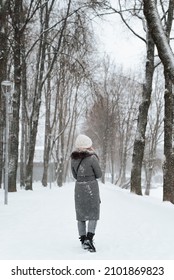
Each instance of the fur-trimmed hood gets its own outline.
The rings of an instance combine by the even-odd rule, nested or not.
[[[95,152],[91,151],[84,150],[86,151],[73,151],[71,155],[71,159],[72,159],[76,160],[81,159],[94,155],[98,158],[97,154]]]

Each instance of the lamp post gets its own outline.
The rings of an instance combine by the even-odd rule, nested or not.
[[[5,157],[4,174],[4,204],[8,204],[8,183],[9,165],[9,144],[8,146],[9,138],[9,102],[11,95],[11,88],[12,84],[10,81],[6,80],[4,81],[2,81],[1,84],[2,91],[5,97],[6,112],[5,115],[5,150],[4,148],[5,153]]]

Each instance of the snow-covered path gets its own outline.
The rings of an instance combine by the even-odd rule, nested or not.
[[[101,218],[98,224],[96,232],[95,241],[97,252],[92,254],[83,250],[80,245],[78,238],[74,207],[74,183],[70,183],[61,188],[53,187],[51,189],[42,187],[38,184],[35,184],[34,191],[28,191],[20,190],[16,193],[9,193],[9,205],[3,206],[3,190],[0,191],[0,259],[3,260],[24,260],[28,259],[33,260],[91,260],[125,260],[144,259],[148,260],[152,259],[156,260],[165,259],[165,260],[174,259],[174,205],[162,202],[160,198],[155,197],[140,197],[132,194],[128,191],[109,184],[104,185],[100,184],[101,200]],[[159,189],[153,192],[159,193]]]

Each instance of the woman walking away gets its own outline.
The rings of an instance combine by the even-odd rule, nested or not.
[[[94,151],[92,147],[92,141],[87,135],[80,134],[77,138],[75,142],[75,146],[76,150],[72,152],[71,157],[71,168],[73,176],[76,180],[75,187],[75,206],[77,223],[78,227],[79,237],[83,248],[88,250],[91,252],[96,252],[93,242],[93,238],[95,234],[95,231],[100,212],[100,199],[99,188],[97,178],[100,178],[102,175],[101,169],[99,164],[98,157]]]

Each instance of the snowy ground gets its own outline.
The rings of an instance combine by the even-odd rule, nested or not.
[[[164,260],[174,260],[174,205],[168,202],[162,202],[162,187],[152,189],[150,197],[142,196],[137,196],[108,183],[105,185],[100,184],[101,200],[101,218],[96,229],[95,244],[97,249],[97,253],[89,253],[82,249],[79,242],[75,217],[74,204],[74,183],[69,183],[61,188],[56,187],[52,185],[52,188],[43,188],[40,184],[34,183],[34,191],[27,191],[19,189],[17,193],[10,193],[9,198],[8,205],[4,205],[3,199],[4,191],[0,190],[0,260],[7,260],[83,260]]]

